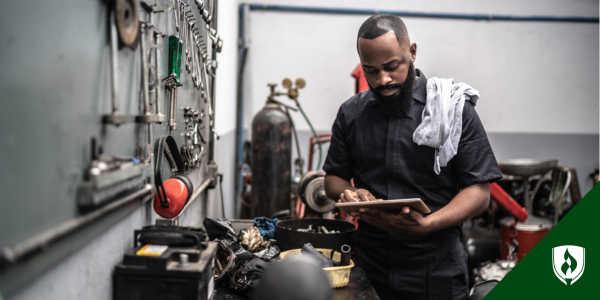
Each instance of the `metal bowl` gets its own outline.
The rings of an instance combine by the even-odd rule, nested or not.
[[[525,177],[530,177],[536,175],[544,174],[557,166],[558,160],[556,159],[512,159],[498,164],[502,173],[509,175]]]
[[[276,229],[276,239],[281,251],[285,251],[295,249],[301,249],[305,243],[310,243],[316,248],[324,248],[328,249],[339,250],[342,245],[346,244],[350,245],[352,233],[356,230],[356,226],[352,223],[340,220],[323,219],[313,218],[305,219],[285,220],[277,222]],[[310,225],[315,226],[324,226],[329,230],[335,230],[340,232],[331,234],[319,233],[300,232],[296,230],[302,228],[306,228]]]

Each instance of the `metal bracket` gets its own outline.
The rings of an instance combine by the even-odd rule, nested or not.
[[[211,189],[215,188],[218,182],[217,179],[218,166],[217,166],[216,162],[212,161],[210,161],[207,165],[207,178],[211,178],[212,180],[210,184],[208,186],[209,189]]]

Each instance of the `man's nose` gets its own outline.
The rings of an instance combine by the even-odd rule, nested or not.
[[[377,84],[380,85],[386,85],[391,83],[392,81],[392,79],[389,73],[388,72],[380,71],[377,78]]]

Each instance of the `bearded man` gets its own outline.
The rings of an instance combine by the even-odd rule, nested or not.
[[[474,107],[479,96],[477,91],[466,92],[450,81],[452,92],[461,93],[458,109],[453,113],[459,120],[451,134],[445,133],[443,137],[457,141],[452,147],[443,144],[433,147],[414,142],[431,137],[427,131],[417,130],[422,123],[431,122],[435,111],[435,92],[442,90],[439,80],[429,82],[422,71],[414,67],[418,46],[410,41],[407,30],[401,19],[393,15],[381,14],[372,16],[363,23],[358,33],[357,48],[361,64],[370,89],[353,96],[341,105],[332,129],[331,145],[323,168],[326,172],[325,186],[328,197],[344,202],[363,201],[380,201],[386,199],[421,198],[432,212],[425,215],[406,206],[398,213],[374,209],[363,209],[352,214],[359,219],[358,228],[353,237],[353,248],[358,265],[362,267],[382,299],[466,299],[468,280],[466,253],[462,244],[462,223],[486,210],[490,202],[489,184],[502,177],[484,129]],[[449,147],[456,149],[454,154],[444,156]],[[354,187],[349,183],[354,178]]]

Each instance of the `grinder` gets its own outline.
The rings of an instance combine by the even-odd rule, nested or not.
[[[335,201],[327,197],[324,184],[325,172],[312,170],[303,175],[298,185],[298,193],[308,210],[305,213],[305,217],[316,217],[323,213],[329,212],[335,208]]]

